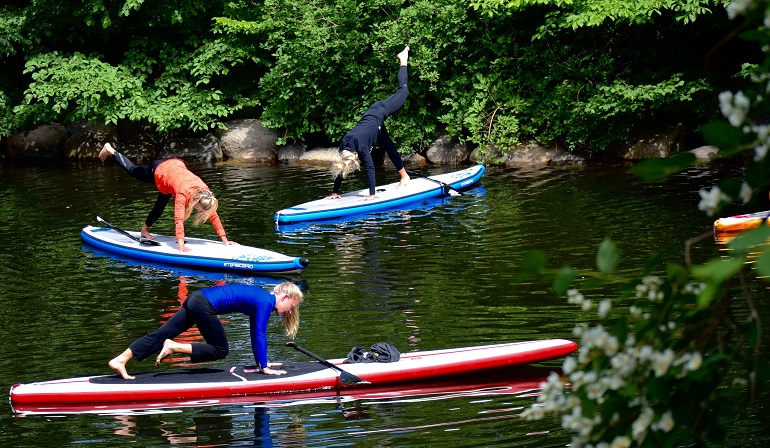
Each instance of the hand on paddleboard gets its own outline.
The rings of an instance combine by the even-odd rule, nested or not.
[[[180,252],[188,252],[192,250],[185,246],[184,241],[183,239],[179,239],[177,240],[178,244],[178,248]]]
[[[226,236],[224,236],[221,238],[224,245],[236,245],[239,244],[233,241],[228,240]]]

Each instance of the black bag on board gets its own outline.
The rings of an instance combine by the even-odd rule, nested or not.
[[[380,342],[371,345],[369,351],[366,351],[364,346],[360,345],[353,347],[349,353],[345,363],[364,363],[383,362],[381,363],[397,362],[400,358],[400,353],[396,347],[391,344]]]

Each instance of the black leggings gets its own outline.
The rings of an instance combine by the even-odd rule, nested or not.
[[[156,160],[145,166],[136,166],[124,155],[115,150],[114,157],[117,163],[132,177],[143,182],[148,183],[155,184],[154,172],[157,167],[167,159],[162,159]],[[172,195],[168,194],[159,193],[158,197],[153,208],[148,215],[146,219],[145,223],[149,228],[159,219],[162,214]]]
[[[185,331],[196,325],[205,342],[192,344],[191,362],[195,363],[223,359],[229,354],[229,348],[227,338],[217,312],[206,298],[200,291],[196,291],[187,298],[180,309],[165,323],[158,329],[135,341],[129,346],[135,358],[139,361],[161,350],[166,339],[173,339]]]
[[[408,85],[407,66],[400,66],[397,74],[398,90],[392,95],[386,99],[377,101],[371,105],[369,109],[364,115],[376,111],[380,113],[378,114],[383,121],[402,107],[405,102],[409,92],[408,89]]]

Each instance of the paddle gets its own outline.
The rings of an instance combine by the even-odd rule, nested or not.
[[[136,237],[129,233],[109,223],[101,218],[97,215],[96,220],[106,225],[116,231],[142,244],[157,246],[161,245],[161,243],[144,237]]]
[[[408,174],[423,178],[436,183],[441,184],[444,190],[444,194],[447,194],[453,196],[463,195],[463,193],[447,184],[437,180],[420,174],[414,171],[410,170],[405,170]]]
[[[294,342],[286,342],[286,346],[291,347],[315,359],[325,366],[340,371],[340,379],[344,384],[349,385],[358,383],[367,384],[371,383],[358,377],[342,369],[317,355],[305,349]]]

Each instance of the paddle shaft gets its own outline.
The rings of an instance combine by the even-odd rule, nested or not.
[[[303,353],[316,360],[325,366],[340,371],[340,378],[345,384],[362,383],[368,383],[368,381],[362,379],[346,371],[326,360],[302,347],[294,342],[286,342],[286,346],[291,347]]]
[[[463,193],[456,189],[445,183],[429,177],[423,175],[411,170],[405,170],[408,174],[423,178],[436,183],[442,185],[446,194],[449,194],[450,191],[454,191],[459,195],[463,195]]]
[[[142,244],[153,245],[160,245],[160,243],[156,241],[150,240],[149,239],[136,237],[125,231],[109,223],[103,219],[97,215],[96,220],[106,225],[116,231]]]

